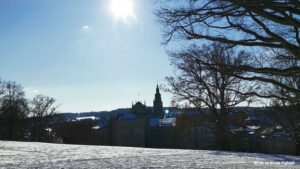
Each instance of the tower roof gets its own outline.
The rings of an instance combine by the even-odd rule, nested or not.
[[[154,117],[162,118],[164,116],[163,111],[163,104],[161,100],[161,94],[159,92],[159,88],[157,84],[156,89],[155,97],[153,103],[153,109]]]

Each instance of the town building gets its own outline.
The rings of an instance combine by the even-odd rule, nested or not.
[[[158,85],[156,87],[156,91],[153,103],[153,109],[146,106],[146,103],[143,104],[141,101],[137,101],[136,103],[132,105],[130,112],[122,115],[113,123],[112,132],[112,140],[113,145],[124,146],[133,146],[144,147],[151,144],[151,138],[148,136],[154,131],[148,128],[155,127],[172,127],[176,126],[176,118],[166,118],[163,109],[163,104],[160,93]]]

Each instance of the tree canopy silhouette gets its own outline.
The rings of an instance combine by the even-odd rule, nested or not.
[[[239,78],[253,82],[258,81],[280,87],[290,94],[283,97],[289,100],[300,99],[297,95],[300,93],[300,89],[292,85],[292,86],[272,78],[272,76],[289,77],[296,76],[300,76],[300,69],[299,65],[300,57],[300,39],[299,35],[300,21],[300,3],[296,0],[203,0],[188,0],[174,1],[160,0],[161,7],[156,13],[159,22],[163,25],[164,37],[164,44],[174,40],[186,40],[191,41],[204,40],[215,41],[228,44],[231,47],[254,47],[254,49],[261,48],[272,51],[272,58],[268,63],[241,65],[237,66],[233,65],[227,65],[232,71],[227,72]],[[286,66],[274,66],[273,62],[280,61],[280,59],[296,60],[299,64]],[[270,93],[255,91],[251,93],[246,93],[267,98],[283,98],[275,93]],[[246,71],[251,73],[244,76],[240,76],[234,73],[240,71]],[[255,53],[251,56],[257,60]],[[266,57],[262,55],[258,57]]]
[[[174,94],[173,100],[179,103],[183,103],[195,107],[208,119],[210,119],[210,125],[216,136],[218,148],[222,150],[228,150],[228,138],[231,134],[228,128],[228,123],[230,120],[230,114],[235,106],[248,100],[248,96],[240,93],[250,90],[243,82],[242,80],[233,76],[226,74],[227,68],[221,65],[234,65],[238,66],[248,60],[243,58],[247,57],[247,53],[243,51],[237,53],[232,50],[227,48],[226,45],[219,43],[213,43],[209,45],[203,45],[200,49],[196,46],[192,46],[187,50],[181,50],[183,51],[169,53],[172,63],[177,71],[176,75],[171,77],[167,77],[167,80],[171,88],[167,90],[173,94]],[[209,112],[204,112],[200,109],[204,107],[208,108]],[[246,71],[240,71],[238,75],[243,75]],[[203,64],[203,61],[210,64]],[[212,65],[218,65],[216,66],[210,66]]]

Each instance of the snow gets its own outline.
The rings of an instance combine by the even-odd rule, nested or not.
[[[98,119],[96,120],[100,119],[94,116],[87,116],[85,117],[77,117],[76,119],[77,121],[86,120],[93,120]]]
[[[0,141],[0,168],[256,168],[300,168],[300,157],[296,156],[273,155],[269,154],[248,153],[228,152],[217,151],[197,150],[160,149],[139,148],[125,147],[98,146],[76,145],[56,144],[29,142]]]
[[[252,130],[256,130],[260,128],[260,126],[248,126],[246,127]]]

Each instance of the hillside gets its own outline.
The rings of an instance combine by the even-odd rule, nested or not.
[[[134,148],[128,147],[93,146],[77,145],[54,144],[30,142],[22,142],[0,141],[0,168],[300,168],[300,157],[294,156],[272,155],[230,152],[198,150],[159,149]],[[289,163],[282,163],[284,162],[291,162]]]
[[[91,112],[87,112],[73,113],[69,112],[59,113],[64,117],[69,120],[76,120],[76,118],[81,117],[86,117],[93,116],[102,119],[108,119],[111,117],[115,117],[118,115],[124,114],[130,112],[131,108],[121,108],[110,111],[103,111]],[[259,114],[265,111],[265,108],[261,107],[238,107],[233,110],[238,111],[246,112],[249,116],[257,116],[262,114]],[[186,109],[182,108],[182,109],[171,107],[164,107],[163,110],[164,111],[168,109],[172,115],[172,116],[176,116],[182,112],[195,111],[197,110],[190,108],[191,109]],[[202,111],[207,112],[208,112],[208,109],[207,108],[203,108]],[[148,105],[147,109],[152,109],[154,108],[150,106],[150,108]]]
[[[130,112],[131,108],[121,108],[110,111],[89,112],[73,113],[59,113],[62,115],[67,119],[70,120],[76,120],[76,118],[81,117],[86,117],[93,116],[102,119],[109,119],[111,117],[116,117],[118,115],[124,114]],[[168,110],[172,110],[173,113],[176,114],[182,110],[170,107],[166,107],[165,106],[164,111],[168,109]],[[147,107],[147,109],[151,109],[152,111],[152,107]]]

